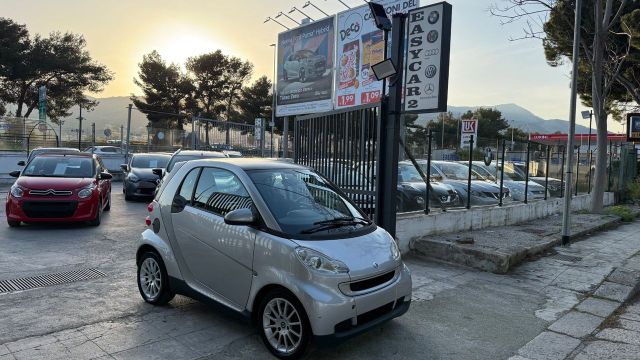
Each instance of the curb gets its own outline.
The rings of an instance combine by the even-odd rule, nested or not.
[[[482,270],[499,274],[504,274],[527,258],[546,252],[561,244],[561,231],[550,235],[543,236],[537,244],[526,247],[522,247],[518,250],[510,253],[498,250],[475,247],[449,241],[435,240],[424,238],[415,242],[412,251],[421,257],[432,258],[475,268]],[[622,223],[620,217],[609,215],[609,219],[605,218],[603,222],[591,227],[580,229],[571,235],[572,241],[584,240],[589,234],[617,227]]]

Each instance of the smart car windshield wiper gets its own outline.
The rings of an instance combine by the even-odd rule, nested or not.
[[[329,229],[341,227],[345,226],[360,225],[368,225],[372,222],[369,220],[357,217],[339,217],[337,218],[316,222],[313,224],[317,226],[302,231],[299,233],[305,234],[309,234]]]

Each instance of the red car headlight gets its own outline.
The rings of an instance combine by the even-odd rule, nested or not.
[[[10,192],[13,197],[17,198],[21,198],[24,194],[24,189],[19,186],[15,185],[14,184],[11,188]]]
[[[78,197],[82,198],[86,198],[91,196],[93,192],[93,191],[96,187],[96,185],[94,184],[88,185],[90,186],[85,187],[78,191]]]

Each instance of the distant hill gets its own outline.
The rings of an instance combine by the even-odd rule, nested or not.
[[[99,104],[93,112],[83,112],[83,116],[86,120],[82,127],[90,128],[92,122],[96,122],[96,133],[100,134],[107,128],[111,129],[115,137],[119,132],[120,126],[124,124],[126,132],[127,112],[127,107],[131,102],[128,96],[99,98]],[[545,120],[530,111],[516,104],[500,104],[491,107],[501,111],[505,119],[513,122],[514,126],[527,132],[548,133],[560,132],[566,133],[568,129],[568,121],[556,119]],[[147,120],[145,115],[134,109],[132,113],[132,132],[142,134],[146,133]],[[65,120],[64,128],[68,131],[77,127],[78,108],[74,106],[72,115]],[[458,117],[469,110],[473,111],[481,106],[449,106],[448,110]],[[423,125],[436,118],[436,114],[426,114],[419,117],[418,123]],[[576,133],[588,133],[588,127],[576,125]],[[32,117],[37,117],[37,113],[33,113]],[[10,112],[15,109],[9,108]]]
[[[546,120],[534,114],[530,111],[516,104],[501,104],[493,106],[483,106],[494,108],[500,111],[505,119],[513,122],[513,126],[521,129],[526,132],[533,133],[541,133],[545,134],[557,132],[568,133],[568,121],[564,120],[554,119]],[[459,116],[470,110],[473,111],[481,106],[449,106],[448,109],[454,116]],[[425,125],[428,121],[436,119],[437,114],[426,114],[419,117],[418,123]],[[588,133],[589,128],[581,125],[576,125],[576,133]]]

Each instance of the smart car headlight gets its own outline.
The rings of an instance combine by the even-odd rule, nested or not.
[[[398,246],[395,240],[391,239],[390,244],[390,248],[393,260],[399,260],[401,256],[401,254]]]
[[[91,196],[93,192],[93,191],[96,187],[96,185],[94,184],[88,185],[90,186],[85,187],[78,191],[78,197],[82,198],[86,198]]]
[[[299,260],[307,267],[318,272],[331,274],[348,273],[349,269],[343,262],[332,259],[318,251],[303,247],[297,247],[295,252]]]
[[[13,197],[18,198],[22,197],[24,195],[24,191],[20,186],[14,185],[11,188],[10,192]]]

